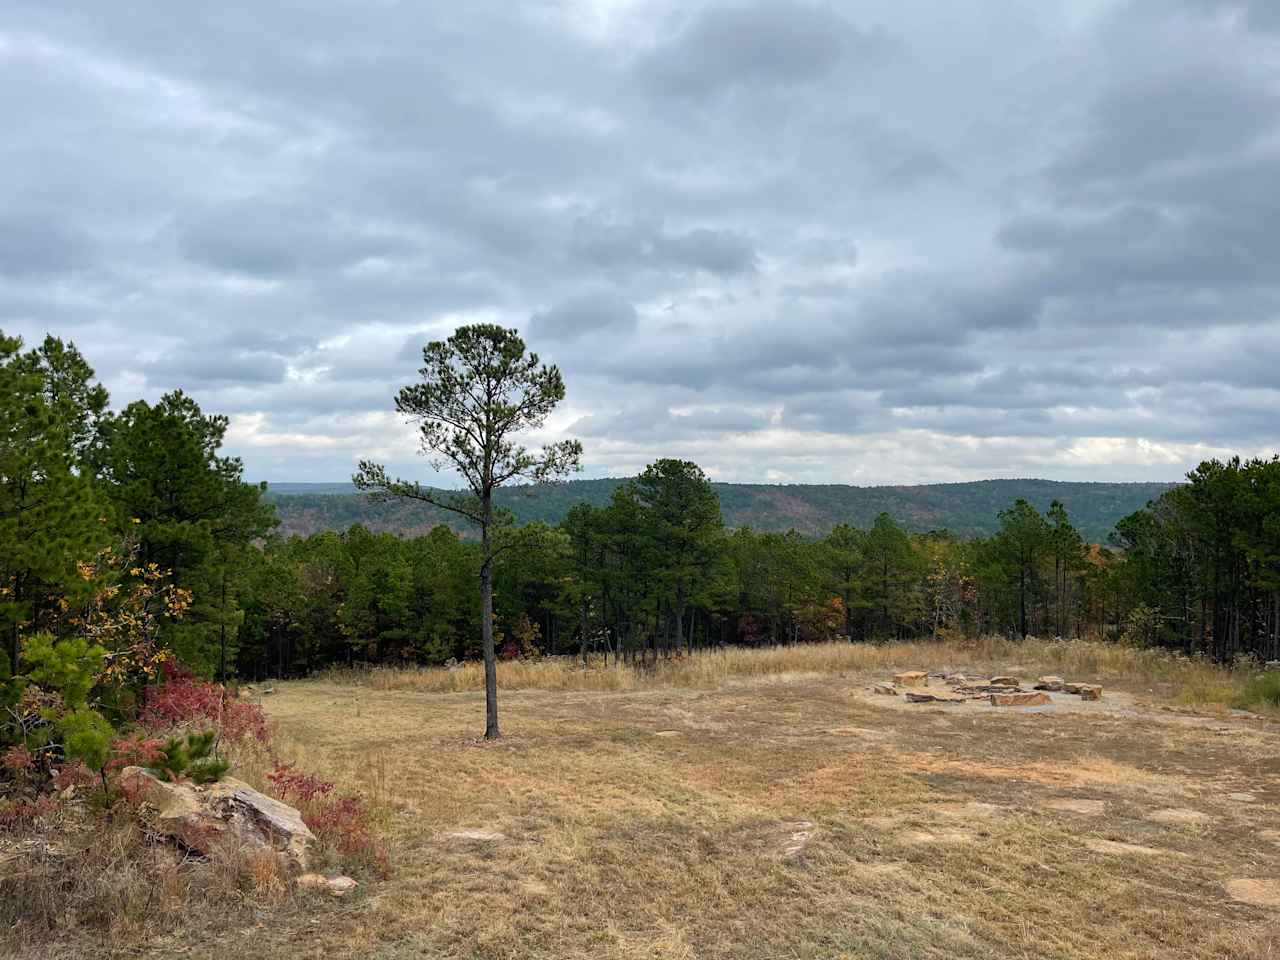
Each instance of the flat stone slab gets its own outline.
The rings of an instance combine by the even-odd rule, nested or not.
[[[994,693],[990,695],[990,701],[993,706],[1042,706],[1052,703],[1052,699],[1045,692],[1035,691],[1028,692]]]
[[[935,690],[909,689],[904,693],[908,702],[917,703],[937,702],[942,703],[963,703],[967,699],[960,694],[939,688]]]
[[[309,889],[327,893],[334,897],[344,897],[358,887],[358,882],[347,876],[326,877],[316,873],[306,873],[298,877],[297,886],[303,889]]]
[[[797,821],[784,825],[784,828],[790,832],[785,841],[782,852],[784,859],[793,862],[802,860],[815,831],[814,824],[809,821]]]
[[[1256,796],[1250,793],[1245,792],[1228,793],[1225,798],[1235,802],[1248,803],[1256,802]]]
[[[927,685],[927,673],[920,671],[909,671],[898,673],[893,675],[893,683],[905,686]]]
[[[1271,879],[1243,878],[1230,880],[1224,882],[1224,888],[1228,896],[1235,901],[1256,906],[1280,908],[1280,880]]]

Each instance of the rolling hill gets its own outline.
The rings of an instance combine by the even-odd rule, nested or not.
[[[1092,542],[1105,542],[1115,522],[1174,486],[1167,483],[1109,483],[1063,482],[1033,479],[1005,479],[909,486],[791,485],[714,483],[728,526],[749,526],[763,530],[795,530],[817,537],[842,522],[866,528],[882,510],[894,516],[907,530],[918,532],[944,528],[963,536],[989,535],[998,527],[997,513],[1022,497],[1044,512],[1054,498],[1062,501],[1084,537]],[[343,530],[355,523],[407,535],[420,534],[443,522],[469,535],[472,531],[445,512],[417,502],[372,503],[346,483],[279,483],[270,485],[267,495],[277,507],[282,533],[306,535],[323,530]],[[625,478],[609,478],[504,489],[497,496],[499,505],[513,512],[520,523],[539,521],[558,523],[571,505],[582,501],[601,507]]]

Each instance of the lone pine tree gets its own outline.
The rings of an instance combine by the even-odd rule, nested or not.
[[[404,386],[396,395],[395,409],[418,427],[420,452],[430,457],[434,469],[452,468],[466,483],[466,491],[443,490],[388,476],[384,466],[363,460],[352,481],[377,499],[404,498],[424,501],[455,513],[479,526],[481,535],[481,625],[486,697],[486,740],[500,737],[497,704],[496,661],[493,632],[494,489],[516,480],[539,482],[560,478],[579,468],[582,446],[577,440],[560,441],[533,453],[514,439],[521,432],[543,426],[548,415],[564,397],[564,381],[556,365],[542,365],[537,354],[528,352],[517,331],[492,324],[461,326],[447,340],[429,342],[424,348],[419,382]]]

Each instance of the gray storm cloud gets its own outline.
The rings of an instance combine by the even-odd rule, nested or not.
[[[514,325],[567,376],[568,399],[547,430],[582,434],[590,474],[624,474],[657,455],[691,456],[719,479],[902,482],[1013,475],[1108,479],[1174,478],[1203,456],[1279,448],[1280,242],[1280,6],[1263,0],[1090,0],[1075,4],[964,0],[946,5],[882,0],[581,0],[421,5],[265,5],[239,0],[198,8],[145,0],[112,17],[91,3],[10,0],[0,33],[0,329],[36,340],[48,331],[77,341],[120,402],[182,386],[233,421],[228,443],[255,478],[341,480],[367,454],[422,477],[411,436],[390,410],[394,390],[413,376],[423,343],[476,320]]]

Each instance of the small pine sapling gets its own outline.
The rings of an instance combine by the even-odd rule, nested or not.
[[[188,733],[184,737],[174,736],[169,738],[156,751],[156,757],[147,769],[174,782],[187,779],[197,784],[215,783],[229,769],[230,763],[213,755],[217,731],[209,730],[202,733]]]

